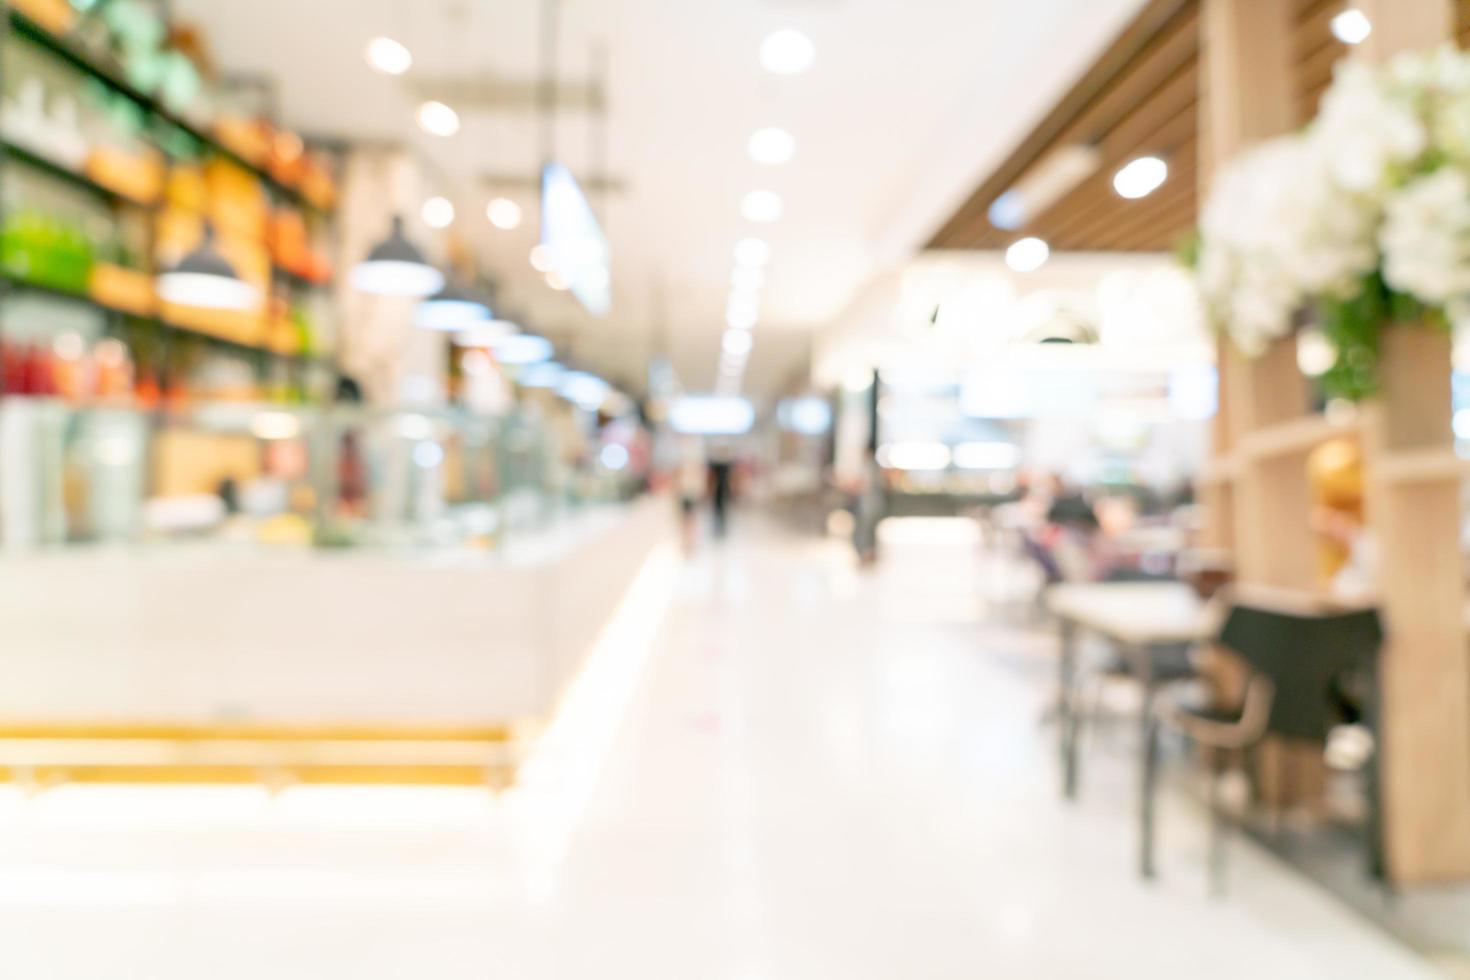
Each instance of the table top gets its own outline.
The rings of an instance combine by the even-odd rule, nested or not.
[[[1049,609],[1058,617],[1120,642],[1143,645],[1197,641],[1212,635],[1214,625],[1206,605],[1189,585],[1176,582],[1122,582],[1104,583],[1060,584],[1049,589],[1045,598]]]

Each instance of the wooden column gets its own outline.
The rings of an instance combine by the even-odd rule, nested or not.
[[[1382,789],[1386,859],[1389,876],[1400,885],[1470,877],[1470,639],[1467,635],[1464,569],[1459,542],[1462,466],[1454,454],[1451,390],[1451,342],[1446,333],[1411,324],[1392,327],[1384,340],[1381,395],[1368,410],[1364,432],[1370,519],[1379,539],[1382,605],[1390,637],[1381,668]],[[1356,55],[1381,63],[1404,51],[1429,50],[1453,37],[1453,7],[1450,0],[1357,0],[1374,29]]]
[[[1296,447],[1282,457],[1282,446],[1262,439],[1273,428],[1302,418],[1309,409],[1308,386],[1296,367],[1294,342],[1282,341],[1260,359],[1246,359],[1228,342],[1221,342],[1218,359],[1222,417],[1216,424],[1215,458],[1203,491],[1208,506],[1217,512],[1210,521],[1212,545],[1228,544],[1232,552],[1238,579],[1249,583],[1310,587],[1311,537],[1304,509],[1308,489],[1304,456],[1293,463]],[[1204,0],[1201,13],[1202,53],[1201,144],[1210,150],[1201,164],[1201,197],[1206,199],[1213,171],[1252,144],[1286,133],[1293,127],[1292,26],[1291,5],[1277,0]]]

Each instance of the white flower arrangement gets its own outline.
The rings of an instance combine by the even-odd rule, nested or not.
[[[1197,278],[1208,314],[1245,354],[1254,355],[1292,332],[1295,312],[1316,304],[1326,332],[1339,346],[1339,364],[1326,380],[1343,394],[1358,398],[1374,389],[1379,332],[1407,313],[1433,315],[1470,300],[1470,55],[1449,46],[1431,53],[1402,56],[1380,69],[1350,59],[1340,65],[1314,122],[1303,132],[1262,143],[1239,156],[1220,172],[1201,216]]]

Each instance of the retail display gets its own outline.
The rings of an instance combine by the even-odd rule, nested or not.
[[[197,66],[208,62],[199,39],[187,30],[171,32],[153,5],[117,0],[80,14],[69,5],[36,1],[10,5],[4,53],[6,83],[0,91],[0,143],[4,148],[4,200],[0,215],[0,268],[12,296],[92,310],[106,333],[151,329],[177,357],[179,342],[193,335],[221,345],[218,353],[250,367],[258,378],[247,387],[257,393],[303,390],[300,379],[282,386],[272,360],[304,365],[331,354],[323,308],[311,295],[331,280],[333,266],[323,247],[337,190],[327,163],[298,137],[229,104],[228,93]],[[227,303],[218,291],[157,293],[156,277],[177,286],[201,254],[217,256],[238,278]],[[156,370],[139,370],[138,391],[146,403],[164,378],[184,376],[160,358]],[[26,337],[45,318],[28,305]],[[214,248],[201,251],[206,226],[216,230]],[[6,299],[0,321],[14,317]],[[26,349],[18,339],[8,349]]]

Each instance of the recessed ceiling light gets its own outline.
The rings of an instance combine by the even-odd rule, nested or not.
[[[1354,45],[1362,43],[1372,33],[1372,23],[1364,12],[1354,7],[1349,7],[1333,17],[1330,23],[1332,34],[1345,44]]]
[[[742,200],[741,212],[745,219],[754,223],[772,223],[780,219],[784,210],[784,205],[780,196],[774,192],[766,190],[759,190],[748,192]]]
[[[1015,242],[1006,250],[1006,262],[1012,270],[1024,273],[1038,270],[1049,258],[1050,250],[1046,242],[1037,237],[1026,237]]]
[[[417,113],[417,120],[420,126],[425,132],[442,137],[454,136],[460,129],[460,118],[453,108],[441,102],[435,101],[426,101],[419,106]]]
[[[725,331],[722,341],[722,349],[725,353],[737,358],[743,357],[749,353],[754,345],[751,333],[746,330],[735,329]]]
[[[741,266],[754,268],[763,267],[769,262],[771,250],[769,244],[762,239],[751,237],[740,240],[735,246],[734,255],[736,263]]]
[[[767,36],[760,45],[759,59],[762,66],[772,73],[786,75],[800,74],[809,70],[814,62],[815,52],[813,42],[802,32],[792,29],[781,29]]]
[[[372,38],[368,43],[365,53],[368,63],[376,70],[382,73],[395,76],[405,73],[412,65],[412,55],[406,46],[394,39],[380,36]]]
[[[429,227],[437,229],[447,228],[453,221],[455,217],[455,210],[453,204],[447,199],[441,196],[435,196],[426,200],[422,206],[421,215],[423,220]]]
[[[523,217],[521,206],[506,198],[496,198],[488,204],[486,212],[488,220],[497,228],[504,230],[514,230],[521,224]]]
[[[545,273],[551,271],[555,265],[555,256],[551,247],[545,244],[538,244],[530,251],[530,262],[533,268],[540,272]]]
[[[1119,195],[1128,199],[1137,199],[1145,197],[1163,184],[1168,177],[1168,167],[1165,161],[1157,157],[1146,156],[1135,159],[1118,170],[1114,177],[1113,186]]]
[[[731,275],[731,283],[733,289],[744,292],[757,291],[763,286],[765,278],[763,270],[757,266],[736,266]]]
[[[732,289],[727,305],[727,310],[759,310],[760,296],[759,291]]]
[[[758,314],[756,310],[749,308],[732,308],[727,310],[726,319],[727,326],[734,330],[745,331],[753,330],[758,322]]]
[[[786,163],[793,157],[795,150],[795,141],[793,136],[785,130],[777,127],[766,127],[758,130],[752,134],[748,142],[748,152],[753,161],[761,164],[774,166]]]

